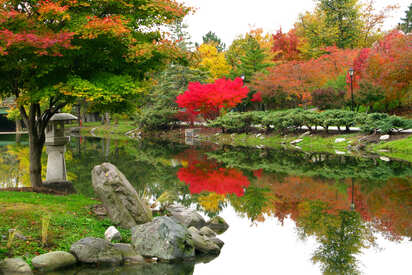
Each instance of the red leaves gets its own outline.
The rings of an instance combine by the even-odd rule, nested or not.
[[[38,34],[25,32],[19,33],[14,33],[8,29],[0,30],[0,54],[4,55],[8,54],[7,50],[14,46],[19,46],[32,47],[38,49],[34,52],[40,55],[52,55],[57,56],[61,55],[58,48],[64,48],[68,49],[72,47],[70,42],[74,35],[74,33],[65,32],[59,33],[53,33],[40,35]]]
[[[257,92],[254,94],[253,95],[251,99],[252,102],[262,102],[262,94],[261,92]]]
[[[244,196],[244,188],[248,187],[250,183],[247,177],[239,170],[231,168],[225,168],[219,167],[216,163],[209,161],[192,161],[187,168],[180,168],[177,174],[179,179],[189,185],[190,194],[198,194],[202,192],[212,192],[223,195],[230,194],[234,194],[238,196]]]
[[[279,29],[276,34],[273,35],[273,45],[272,50],[275,54],[275,61],[278,60],[288,61],[300,59],[300,53],[298,49],[299,42],[299,38],[296,34],[296,30],[294,28],[287,33],[283,33],[281,28]]]
[[[354,64],[355,74],[355,80],[361,79],[380,87],[385,91],[386,102],[396,100],[401,101],[407,97],[407,90],[410,85],[410,79],[412,79],[412,36],[404,34],[397,30],[393,30],[381,40],[376,43],[371,49],[363,49],[360,53]]]
[[[207,84],[203,84],[196,82],[189,83],[188,90],[184,93],[178,96],[176,102],[180,108],[185,108],[193,114],[202,114],[206,119],[211,119],[219,115],[219,110],[223,108],[233,108],[242,101],[242,99],[246,98],[249,92],[248,88],[243,86],[243,81],[241,78],[237,78],[232,81],[228,79],[219,79],[214,82],[216,83]]]

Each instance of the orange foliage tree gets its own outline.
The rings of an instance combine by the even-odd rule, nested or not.
[[[388,34],[381,40],[376,43],[371,49],[363,49],[359,54],[354,63],[356,86],[357,87],[359,82],[363,81],[381,88],[384,92],[384,99],[385,109],[397,107],[404,105],[410,106],[412,98],[411,84],[412,74],[412,36],[404,34],[398,30],[394,30]]]
[[[346,49],[339,49],[335,47],[330,47],[323,50],[328,52],[318,58],[311,59],[307,61],[299,61],[293,60],[274,67],[270,68],[268,74],[260,74],[253,81],[252,85],[256,90],[261,92],[263,97],[270,98],[276,96],[279,91],[285,92],[288,96],[296,96],[300,102],[305,103],[310,102],[311,96],[311,92],[316,89],[323,87],[328,81],[336,79],[340,75],[347,71],[352,64],[357,54],[358,50]]]

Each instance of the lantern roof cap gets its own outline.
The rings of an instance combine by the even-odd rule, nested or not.
[[[63,121],[76,120],[79,119],[75,116],[71,114],[67,113],[56,113],[51,117],[50,121]]]

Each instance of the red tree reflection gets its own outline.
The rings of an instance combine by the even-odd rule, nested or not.
[[[198,194],[202,192],[212,192],[223,195],[230,194],[234,194],[238,196],[244,196],[244,189],[249,186],[250,183],[247,177],[239,170],[232,168],[226,168],[220,167],[216,162],[204,159],[200,160],[194,160],[191,153],[187,155],[192,157],[188,159],[188,164],[186,167],[180,168],[177,174],[178,178],[189,186],[190,194]]]

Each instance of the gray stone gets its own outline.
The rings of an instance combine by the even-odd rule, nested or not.
[[[5,275],[26,275],[33,274],[31,269],[29,265],[21,258],[7,258],[0,262],[0,275],[2,271]]]
[[[213,242],[218,246],[221,248],[224,246],[224,242],[220,239],[215,237],[208,239]]]
[[[381,156],[380,159],[386,162],[389,162],[390,160],[390,158],[383,156]]]
[[[104,163],[95,167],[92,171],[92,181],[94,190],[103,203],[108,212],[108,215],[113,222],[125,228],[131,228],[134,226],[148,222],[152,220],[152,213],[149,207],[138,195],[136,191],[122,173],[113,165],[109,163]]]
[[[52,252],[38,256],[34,257],[32,260],[32,264],[34,268],[39,270],[42,271],[53,271],[59,269],[76,264],[77,261],[75,257],[70,253],[62,251],[55,251],[57,252]]]
[[[210,237],[215,237],[216,235],[216,234],[213,230],[206,226],[202,227],[199,231],[200,234],[207,237],[212,238]]]
[[[121,252],[123,258],[124,264],[133,264],[144,263],[146,262],[144,258],[136,252],[131,244],[123,243],[116,243],[118,244],[114,244],[114,248]]]
[[[206,222],[202,216],[196,211],[182,206],[173,205],[166,208],[166,209],[172,216],[174,218],[188,228],[192,226],[197,227],[195,228],[199,229],[206,225]]]
[[[103,239],[87,237],[75,243],[71,247],[70,252],[74,254],[79,262],[86,263],[103,264],[116,265],[120,265],[122,261],[122,252],[116,249],[113,244]]]
[[[190,233],[192,237],[193,243],[195,247],[196,251],[205,254],[211,254],[216,255],[220,254],[220,249],[221,249],[217,244],[212,241],[210,241],[208,237],[204,236],[201,235],[199,231],[194,227],[190,227],[188,230]]]
[[[380,135],[380,140],[382,140],[382,141],[390,139],[390,135],[382,135],[381,137]]]
[[[300,139],[301,139],[306,136],[310,135],[312,133],[310,131],[306,131],[306,132],[300,135],[299,138]]]
[[[120,232],[113,226],[110,226],[105,232],[105,239],[110,242],[114,240],[119,241],[123,240],[122,239]]]
[[[163,216],[156,218],[151,222],[133,227],[131,231],[132,233],[132,243],[136,251],[144,257],[156,257],[160,259],[168,261],[171,260],[179,260],[194,257],[195,253],[192,238],[191,240],[191,235],[187,229],[180,223],[170,217]]]
[[[298,139],[294,140],[289,143],[294,144],[295,144],[299,143],[303,141],[303,139]]]
[[[207,227],[208,227],[214,231],[218,234],[221,234],[225,232],[229,227],[229,226],[225,220],[221,217],[220,216],[216,216],[208,221],[207,223]]]

